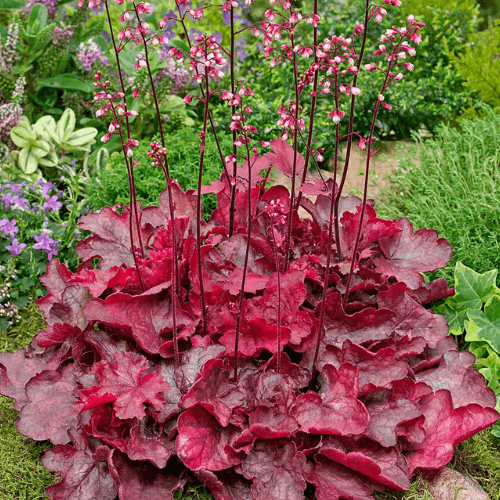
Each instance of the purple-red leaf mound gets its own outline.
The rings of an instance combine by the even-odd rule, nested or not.
[[[50,500],[123,500],[170,497],[188,481],[197,480],[206,485],[217,500],[371,499],[374,491],[407,489],[414,472],[438,470],[451,460],[454,446],[497,421],[494,396],[479,373],[472,368],[473,355],[458,352],[444,319],[423,306],[450,294],[441,280],[425,284],[421,274],[445,265],[451,254],[450,245],[430,229],[414,232],[409,220],[387,221],[377,218],[374,209],[368,205],[356,248],[356,236],[362,212],[359,199],[342,199],[338,239],[328,249],[328,192],[315,190],[316,201],[301,198],[309,216],[293,215],[293,225],[286,222],[291,197],[283,186],[267,189],[259,171],[272,165],[291,176],[291,153],[283,141],[272,142],[273,151],[256,160],[251,186],[245,177],[238,179],[233,234],[229,232],[231,185],[223,175],[215,190],[220,203],[209,221],[200,223],[201,248],[197,249],[196,196],[174,186],[171,196],[177,209],[175,224],[168,218],[169,194],[163,193],[158,207],[136,208],[139,225],[130,236],[128,206],[121,213],[108,209],[83,217],[81,227],[93,234],[76,247],[83,262],[75,274],[54,259],[42,280],[49,294],[38,302],[49,326],[35,336],[27,350],[0,354],[0,393],[13,398],[20,415],[17,430],[34,440],[49,440],[56,446],[44,455],[43,464],[62,478],[46,491]],[[247,232],[248,188],[253,216],[251,231]],[[326,280],[327,253],[331,256]]]

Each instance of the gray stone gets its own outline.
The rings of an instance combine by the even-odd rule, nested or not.
[[[435,500],[490,500],[489,496],[473,478],[445,467],[440,474],[434,480],[427,482],[426,487]]]

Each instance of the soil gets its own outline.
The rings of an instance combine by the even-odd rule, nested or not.
[[[377,146],[378,151],[372,157],[370,163],[368,190],[368,198],[379,199],[383,190],[391,186],[386,177],[398,166],[398,158],[401,159],[405,151],[412,143],[411,141],[381,141]],[[350,163],[347,174],[346,181],[343,191],[344,196],[352,194],[359,196],[363,194],[365,179],[366,157],[367,155],[366,150],[362,150],[355,144],[352,149]],[[274,173],[274,183],[281,184],[291,188],[291,180],[283,175],[279,170]],[[333,160],[329,160],[328,170],[321,170],[321,174],[325,179],[333,177]],[[337,183],[340,183],[343,171],[344,161],[339,161],[339,166],[337,176]],[[317,171],[311,170],[310,177],[316,177],[320,176]],[[344,159],[344,150],[340,151],[340,159]],[[403,169],[405,165],[400,165]]]

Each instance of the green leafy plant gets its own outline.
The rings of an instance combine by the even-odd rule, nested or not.
[[[458,55],[449,50],[447,54],[460,76],[464,79],[463,85],[472,91],[476,92],[485,103],[496,106],[500,106],[500,89],[498,83],[500,80],[500,20],[497,20],[492,28],[473,36],[470,42],[465,48],[465,52]]]
[[[497,394],[497,410],[500,410],[500,288],[496,286],[497,269],[482,273],[478,273],[458,262],[455,268],[455,294],[447,299],[444,303],[435,308],[436,312],[443,315],[447,320],[450,327],[450,334],[457,336],[465,333],[465,339],[468,348],[476,357],[476,366],[486,379],[490,388]],[[500,424],[498,423],[492,427],[491,431],[495,436],[500,437]]]
[[[61,153],[72,152],[79,152],[90,153],[90,146],[96,142],[94,138],[98,132],[97,128],[89,127],[75,130],[76,118],[73,110],[67,108],[57,123],[51,115],[42,116],[35,124],[31,125],[27,117],[22,116],[18,126],[11,129],[10,136],[13,143],[21,149],[14,155],[17,159],[17,165],[23,174],[39,176],[43,173],[47,173],[47,168],[55,168],[60,162]]]

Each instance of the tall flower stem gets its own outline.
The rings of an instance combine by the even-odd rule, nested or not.
[[[313,27],[313,42],[315,58],[315,67],[311,105],[309,120],[308,134],[306,148],[306,154],[304,162],[304,168],[301,181],[302,185],[306,181],[311,150],[312,139],[314,124],[314,119],[317,96],[319,65],[319,61],[317,52],[318,38],[316,19],[315,17],[315,23]],[[298,210],[302,196],[302,191],[298,192],[295,209]],[[317,16],[318,8],[318,4],[317,0],[314,0],[314,17]]]
[[[246,134],[244,134],[247,152],[248,176],[248,214],[247,237],[244,262],[241,288],[238,305],[238,312],[236,322],[234,353],[234,381],[237,382],[238,378],[238,360],[239,338],[241,324],[243,302],[246,279],[248,269],[248,265],[250,246],[252,226],[251,185],[252,180],[251,173],[251,159]]]
[[[342,251],[340,241],[339,212],[340,198],[345,184],[350,163],[350,159],[352,147],[354,114],[356,95],[351,93],[349,121],[345,157],[344,167],[341,180],[337,194],[335,198],[334,214],[335,232],[335,237],[337,253],[337,257],[339,261],[343,261]],[[359,70],[361,66],[366,44],[367,32],[367,28],[369,20],[369,11],[370,1],[366,0],[365,7],[365,14],[363,36],[359,54],[357,61],[358,73],[354,74],[352,86],[356,87],[358,78]],[[336,152],[339,146],[338,142],[336,142],[335,148]]]
[[[223,169],[229,181],[230,178],[229,173],[227,170],[226,164],[220,143],[218,138],[217,131],[213,119],[209,110],[208,118],[211,125],[212,133],[216,143],[217,148]],[[176,2],[178,14],[179,14],[180,20],[188,46],[191,49],[192,44],[185,24],[182,12],[180,9],[180,3]],[[199,87],[202,95],[202,99],[206,98],[205,97],[205,91],[203,86],[200,82]]]
[[[197,192],[197,215],[196,220],[197,240],[197,244],[196,248],[197,252],[198,268],[200,291],[200,305],[202,312],[203,329],[204,335],[206,335],[207,321],[207,312],[205,302],[203,281],[201,257],[202,238],[201,237],[201,226],[202,212],[201,197],[202,179],[204,159],[205,149],[205,142],[207,125],[209,108],[209,102],[210,94],[209,90],[208,71],[207,67],[205,67],[205,111],[204,116],[203,131],[201,135],[199,170]],[[207,54],[207,48],[205,45],[205,51]]]
[[[292,181],[290,193],[290,207],[288,217],[288,225],[285,249],[285,253],[284,272],[286,272],[288,267],[291,242],[292,225],[295,200],[295,188],[298,153],[298,125],[299,106],[300,92],[298,82],[298,76],[297,55],[293,48],[295,47],[294,40],[293,27],[290,36],[291,46],[293,54],[293,71],[294,75],[295,97],[294,128],[294,149],[292,169]],[[292,8],[290,5],[290,17],[292,14]]]
[[[141,275],[140,269],[135,250],[133,230],[133,213],[135,217],[138,239],[142,256],[144,253],[140,225],[137,208],[134,173],[133,170],[133,165],[125,150],[121,130],[120,137],[122,141],[122,147],[129,180],[130,206],[129,228],[132,252],[137,273],[142,291],[144,291],[144,287]],[[102,0],[105,6],[110,34],[114,50],[117,66],[121,90],[124,95],[123,100],[126,108],[126,100],[125,89],[119,55],[119,51],[117,47],[115,38],[107,0]],[[127,141],[131,138],[129,118],[126,114],[125,119],[127,130]]]
[[[369,176],[369,172],[371,157],[371,148],[373,137],[373,133],[377,116],[381,101],[377,100],[374,110],[374,112],[368,139],[366,164],[365,165],[365,171],[364,186],[362,206],[357,234],[353,250],[350,268],[346,286],[345,294],[343,298],[342,305],[344,309],[346,307],[353,273],[356,261],[356,255],[357,255],[367,201],[367,196]],[[391,72],[393,61],[390,60],[380,95],[382,95],[386,88],[388,79]]]
[[[146,65],[147,69],[156,111],[162,146],[165,151],[164,162],[162,165],[166,179],[167,188],[169,203],[169,212],[172,228],[172,245],[173,249],[172,254],[172,295],[177,297],[179,290],[179,275],[176,236],[175,219],[175,210],[172,195],[171,180],[169,172],[168,157],[167,159],[165,140],[158,100],[152,75],[149,58],[147,42],[141,30],[141,36],[144,48]],[[172,308],[173,336],[174,352],[175,361],[179,362],[178,341],[177,334],[176,299],[173,297]],[[139,25],[141,22],[140,17],[135,1],[133,4],[137,19]]]

